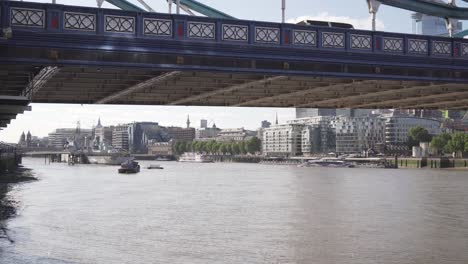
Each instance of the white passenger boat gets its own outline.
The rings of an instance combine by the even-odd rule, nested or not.
[[[346,161],[334,158],[321,158],[323,159],[314,160],[310,160],[300,165],[302,167],[335,167],[352,168],[356,166],[353,163]]]
[[[213,162],[213,160],[207,156],[203,154],[195,153],[191,152],[187,152],[183,154],[182,154],[179,159],[179,162],[184,162],[203,163],[209,163]]]

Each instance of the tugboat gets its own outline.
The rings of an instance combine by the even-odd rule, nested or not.
[[[121,168],[118,169],[118,172],[121,173],[129,174],[130,173],[136,173],[140,172],[140,166],[138,163],[138,162],[131,160],[128,161],[121,164]]]

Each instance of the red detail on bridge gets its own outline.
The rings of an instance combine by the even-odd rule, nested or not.
[[[286,32],[284,38],[284,42],[285,44],[289,44],[290,42],[289,32]]]
[[[460,56],[460,54],[459,45],[455,45],[454,50],[454,56]]]
[[[377,37],[376,40],[376,49],[379,50],[381,49],[381,41],[382,41],[381,37]]]
[[[57,29],[58,27],[59,21],[58,23],[58,18],[57,16],[53,16],[51,19],[50,25],[51,23],[51,28]]]
[[[183,35],[184,37],[184,25],[181,23],[178,24],[177,33],[178,31],[178,36],[182,37]]]

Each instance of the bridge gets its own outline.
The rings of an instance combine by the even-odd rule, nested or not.
[[[1,100],[6,100],[18,113],[27,110],[27,101],[42,103],[187,105],[222,106],[353,108],[378,108],[467,109],[468,103],[468,40],[461,39],[290,24],[169,14],[11,1],[1,1],[0,6],[0,74]],[[7,120],[13,113],[0,112],[0,118]]]

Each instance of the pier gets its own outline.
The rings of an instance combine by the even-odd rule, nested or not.
[[[17,148],[13,145],[7,144],[0,142],[0,172],[11,171],[15,170],[21,162],[21,154],[17,152]]]

